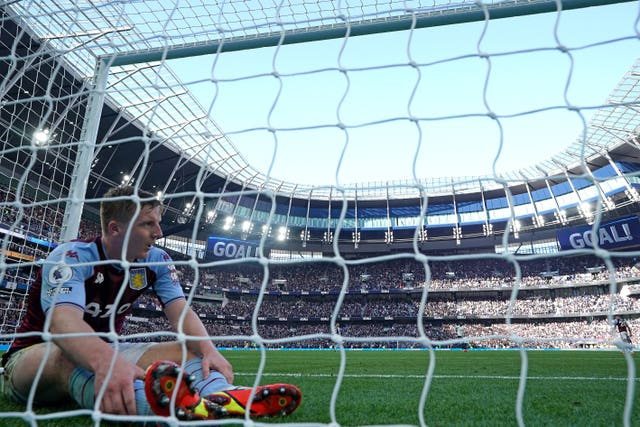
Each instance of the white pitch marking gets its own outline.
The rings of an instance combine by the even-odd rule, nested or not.
[[[628,381],[629,377],[596,377],[546,376],[526,376],[527,380],[565,380],[569,381],[573,380],[580,381]],[[480,375],[433,375],[433,378],[458,379],[485,379],[508,380],[520,380],[519,376]],[[411,378],[418,379],[425,378],[425,375],[381,374],[344,374],[342,378],[370,378],[374,379],[391,378]],[[336,377],[336,374],[322,374],[318,373],[314,374],[288,373],[263,373],[262,376],[295,377],[314,377],[319,378]],[[235,372],[235,376],[255,376],[255,373],[241,373]],[[635,378],[634,381],[640,381],[640,378]]]

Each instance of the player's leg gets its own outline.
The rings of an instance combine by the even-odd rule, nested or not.
[[[12,355],[5,367],[3,375],[3,394],[12,400],[21,403],[26,403],[28,397],[32,387],[36,385],[34,404],[53,404],[68,400],[69,392],[69,379],[75,367],[65,356],[58,346],[54,344],[41,343],[21,350]],[[37,373],[44,359],[45,363],[37,382],[35,382]]]
[[[146,369],[152,362],[158,359],[166,359],[180,363],[185,356],[189,362],[185,365],[192,372],[201,371],[201,359],[189,352],[183,353],[182,347],[179,343],[168,342],[166,343],[119,343],[115,348],[122,359]],[[82,408],[93,408],[95,403],[94,374],[82,368],[76,368],[71,372],[69,383],[70,394]],[[133,385],[136,402],[136,411],[138,415],[153,415],[152,406],[157,402],[153,401],[149,402],[145,393],[145,383],[141,380],[135,380]],[[221,383],[220,388],[228,387],[228,384],[222,375],[213,371],[208,380],[198,384],[198,389],[203,389],[206,384],[216,379]],[[201,372],[198,381],[202,380]]]
[[[184,348],[184,346],[177,342],[160,342],[158,343],[150,343],[143,348],[143,352],[139,355],[136,361],[137,365],[143,369],[145,369],[158,360],[168,360],[180,364],[184,360],[190,360],[197,356]]]
[[[182,360],[183,354],[181,346],[177,343],[157,343],[149,342],[147,343],[118,343],[114,348],[122,359],[146,369],[153,360],[164,357],[178,361]],[[95,401],[94,374],[87,370],[80,368],[74,368],[70,376],[69,385],[70,394],[81,407],[90,409],[94,407]],[[146,396],[145,391],[145,383],[141,380],[134,380],[133,386],[136,403],[136,413],[139,415],[150,415],[154,413]],[[192,358],[196,356],[187,351],[186,358]]]
[[[215,419],[244,416],[248,412],[251,417],[269,417],[287,415],[294,411],[300,404],[302,396],[300,391],[296,386],[288,384],[274,384],[257,387],[255,391],[247,387],[235,387],[227,384],[226,388],[220,389],[222,383],[210,382],[211,377],[204,379],[196,373],[192,374],[188,373],[202,370],[196,365],[202,362],[198,357],[187,362],[183,368],[179,365],[170,361],[157,361],[148,368],[145,383],[145,389],[149,403],[156,414],[167,416],[171,414],[171,402],[175,402],[175,415],[182,420],[201,419]],[[205,383],[209,387],[199,388]],[[218,387],[216,391],[210,391]]]
[[[69,400],[70,395],[82,408],[91,409],[95,405],[94,374],[85,369],[76,367],[55,344],[40,343],[15,353],[6,364],[3,376],[3,394],[17,403],[26,403],[42,361],[46,358],[45,365],[38,379],[34,402],[40,405],[54,404]],[[154,360],[166,359],[180,363],[183,357],[182,347],[177,343],[132,343],[119,345],[118,351],[125,360],[145,368]],[[152,413],[145,395],[143,381],[135,380],[134,387],[138,414],[145,415]],[[185,357],[194,361],[186,365],[190,371],[198,373],[201,369],[201,360],[188,352]],[[214,390],[230,387],[220,373],[213,372],[207,384],[217,377],[220,384]],[[198,389],[209,391],[204,385],[200,384]],[[202,373],[198,375],[202,380]]]
[[[206,394],[231,387],[222,374],[214,370],[210,371],[210,375],[206,378],[203,377],[202,368],[202,358],[186,350],[179,342],[163,342],[149,346],[139,358],[137,362],[138,366],[148,371],[146,386],[151,387],[147,395],[147,401],[156,414],[165,415],[170,415],[169,404],[171,396],[175,394],[177,413],[180,418],[187,419],[194,418],[190,413],[195,411],[199,413],[198,418],[213,418],[217,406],[206,407],[207,402],[199,398],[201,394]],[[177,382],[179,374],[182,370],[181,383]],[[162,360],[162,364],[155,363]],[[183,365],[184,369],[178,367]],[[152,365],[152,369],[147,369]]]
[[[144,369],[148,364],[149,358],[159,355],[166,355],[172,357],[176,357],[176,346],[166,346],[155,343],[120,343],[113,348],[116,350],[121,358],[131,363],[136,364]],[[86,369],[75,367],[70,374],[68,382],[69,395],[83,408],[88,409],[92,409],[95,405],[95,378],[94,374]],[[147,400],[144,389],[144,381],[140,380],[134,380],[133,386],[136,403],[136,411],[138,415],[151,415],[153,412]],[[159,351],[164,347],[166,347],[166,351]]]
[[[146,348],[144,352],[138,359],[137,363],[141,368],[146,369],[152,364],[159,360],[173,362],[181,366],[194,383],[194,387],[200,394],[205,395],[232,387],[221,373],[211,369],[208,377],[204,379],[202,367],[202,358],[188,351],[183,351],[183,347],[180,343],[174,342],[164,342],[162,343],[157,343]]]
[[[170,415],[169,403],[173,394],[176,394],[176,415],[184,419],[213,419],[229,416],[242,416],[249,408],[251,416],[258,417],[285,415],[296,409],[301,399],[301,392],[297,387],[287,384],[276,384],[259,387],[252,396],[251,389],[246,387],[236,387],[228,383],[222,374],[212,370],[207,378],[203,378],[202,359],[188,352],[185,354],[179,342],[157,343],[148,348],[138,361],[139,366],[147,369],[146,388],[148,401],[155,413],[162,415]]]
[[[160,360],[185,367],[183,375],[184,379],[179,385],[177,381],[177,374],[168,374],[161,370],[154,370],[157,393],[147,394],[145,398],[145,405],[149,406],[153,413],[164,415],[170,415],[168,404],[171,395],[176,394],[176,408],[180,411],[179,416],[185,419],[190,419],[189,412],[199,405],[205,409],[198,409],[205,414],[199,418],[207,418],[210,411],[213,415],[214,408],[207,409],[202,406],[205,402],[201,401],[199,391],[211,389],[212,384],[217,384],[215,390],[230,387],[222,374],[216,371],[211,371],[207,379],[203,378],[202,371],[202,359],[184,348],[179,342],[164,342],[159,343],[148,344],[143,351],[129,349],[125,351],[127,359],[135,362],[140,368],[147,369],[155,362]],[[185,412],[179,408],[192,408]],[[177,384],[177,390],[172,389]]]

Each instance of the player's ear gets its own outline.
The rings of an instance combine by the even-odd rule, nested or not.
[[[108,234],[112,236],[121,234],[122,228],[121,226],[117,221],[113,220],[109,222],[107,226]]]

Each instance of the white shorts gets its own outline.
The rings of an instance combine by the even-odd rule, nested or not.
[[[631,344],[631,339],[628,333],[626,332],[620,332],[620,336],[622,341],[626,343]]]
[[[13,385],[13,373],[15,367],[28,351],[36,345],[42,345],[42,343],[21,349],[12,354],[5,366],[1,377],[0,392],[9,399],[14,402],[23,404],[27,402],[27,397],[19,393]],[[157,343],[151,342],[136,343],[129,342],[125,343],[118,343],[117,347],[117,351],[119,355],[131,363],[136,364],[142,355],[151,347]],[[116,344],[111,344],[112,347],[116,348]],[[35,405],[40,402],[34,401]]]

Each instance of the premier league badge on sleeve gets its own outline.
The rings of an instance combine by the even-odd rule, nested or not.
[[[65,264],[55,264],[49,271],[47,278],[50,284],[60,284],[64,283],[68,281],[72,278],[73,274],[72,268]]]

